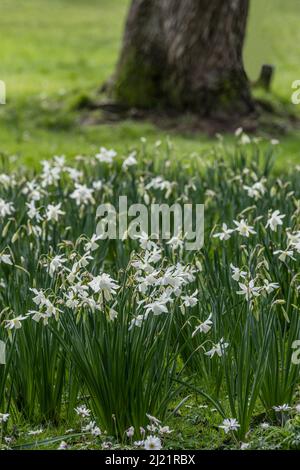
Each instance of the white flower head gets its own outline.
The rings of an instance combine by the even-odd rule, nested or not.
[[[147,450],[160,450],[162,447],[161,441],[159,438],[152,435],[149,435],[144,442],[144,449]]]
[[[116,151],[114,150],[109,150],[101,146],[100,151],[95,157],[98,161],[102,163],[106,163],[110,164],[114,161],[113,160],[117,155]]]
[[[223,429],[226,434],[232,431],[237,431],[240,426],[240,425],[236,419],[234,418],[230,418],[228,419],[224,419],[222,425],[219,426],[219,428]]]
[[[198,294],[198,290],[196,290],[193,294],[185,296],[182,296],[183,303],[185,307],[194,307],[198,302],[197,296]]]
[[[192,338],[193,337],[199,332],[205,333],[205,334],[209,332],[212,327],[213,323],[211,320],[212,314],[210,314],[208,318],[205,321],[198,325],[192,334]]]
[[[240,279],[241,278],[245,278],[247,276],[247,272],[241,270],[240,268],[236,267],[235,267],[231,262],[230,267],[232,271],[232,278],[236,281],[238,282]]]
[[[8,216],[13,214],[15,210],[12,202],[6,202],[4,199],[0,198],[0,219],[3,218],[8,215]]]
[[[235,230],[231,229],[228,228],[226,223],[223,223],[222,226],[222,231],[213,235],[213,237],[218,238],[222,241],[226,241],[226,240],[230,239],[231,235],[234,231]]]
[[[125,171],[126,169],[127,171],[128,167],[135,166],[137,163],[136,156],[136,152],[132,152],[123,162],[122,167]]]
[[[0,424],[4,423],[8,421],[10,415],[7,413],[0,413]]]
[[[222,357],[225,353],[226,348],[229,346],[229,343],[226,343],[223,337],[218,343],[214,345],[212,349],[206,352],[205,354],[211,358],[214,357],[215,354],[220,357]]]
[[[240,220],[242,221],[233,221],[236,226],[237,226],[236,231],[238,231],[240,235],[248,238],[250,235],[251,234],[256,234],[256,232],[253,228],[252,226],[248,225],[247,221],[244,219]]]
[[[249,284],[239,283],[239,286],[241,290],[236,292],[239,295],[244,295],[247,301],[248,301],[254,298],[254,297],[258,297],[260,294],[261,288],[259,287],[255,287],[254,282],[254,280],[250,280]]]
[[[283,224],[282,220],[285,216],[284,214],[280,214],[280,212],[281,211],[277,210],[273,212],[269,218],[266,225],[266,228],[270,227],[271,230],[276,232],[277,231],[277,227]]]
[[[61,210],[61,203],[60,203],[56,205],[49,204],[46,209],[46,217],[47,221],[58,222],[60,217],[60,216],[65,215],[65,212]]]
[[[89,188],[85,185],[80,184],[76,183],[75,185],[75,189],[72,194],[71,192],[70,198],[74,199],[76,203],[77,206],[82,206],[95,203],[93,196],[94,189]]]
[[[76,414],[82,418],[86,418],[90,416],[91,411],[88,409],[87,409],[85,405],[82,405],[75,408],[75,412],[78,413]]]
[[[19,316],[13,319],[5,320],[5,328],[10,329],[20,329],[22,326],[21,322],[27,318],[28,317],[23,316]]]
[[[94,277],[92,281],[88,283],[88,284],[92,290],[96,293],[101,292],[103,292],[105,298],[108,302],[110,300],[112,296],[116,294],[116,290],[120,288],[119,287],[117,283],[111,278],[111,276],[105,273],[102,273],[101,275]]]
[[[0,254],[0,263],[6,264],[9,265],[13,265],[13,263],[11,259],[11,255],[5,254]]]

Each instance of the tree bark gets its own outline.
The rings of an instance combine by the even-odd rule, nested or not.
[[[112,92],[115,99],[120,103],[130,107],[176,109],[180,111],[189,110],[207,116],[233,113],[241,115],[250,113],[254,108],[248,80],[244,69],[242,53],[248,13],[249,0],[132,0],[126,24],[121,53],[112,84]]]

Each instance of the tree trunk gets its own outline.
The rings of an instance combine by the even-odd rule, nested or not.
[[[189,110],[207,116],[221,115],[234,113],[240,115],[250,113],[254,108],[248,80],[244,69],[242,54],[248,12],[249,0],[132,0],[127,20],[121,54],[112,83],[113,97],[120,103],[130,107],[176,109],[181,111]]]

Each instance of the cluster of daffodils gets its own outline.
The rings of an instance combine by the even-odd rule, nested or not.
[[[269,327],[274,339],[285,342],[281,349],[287,351],[292,342],[288,335],[294,335],[292,339],[300,339],[299,305],[300,283],[300,171],[277,178],[269,173],[269,164],[262,170],[257,162],[243,158],[226,164],[222,159],[211,163],[199,158],[201,170],[189,161],[178,169],[168,161],[154,161],[134,151],[121,159],[114,150],[102,148],[92,157],[77,156],[71,165],[64,156],[55,156],[52,160],[41,162],[42,171],[33,173],[19,169],[14,174],[0,169],[0,341],[15,346],[11,362],[17,371],[22,352],[32,340],[32,332],[41,331],[45,341],[54,329],[57,334],[67,334],[66,322],[78,325],[77,333],[83,337],[86,325],[96,324],[95,318],[102,320],[108,335],[119,331],[133,343],[154,325],[161,325],[160,335],[173,351],[175,341],[181,362],[188,364],[191,357],[197,359],[206,374],[195,374],[215,383],[215,373],[220,381],[225,380],[219,369],[238,351],[237,321],[241,321],[240,332],[250,317],[254,326],[273,309],[280,314],[274,319],[293,325],[282,332],[276,321]],[[97,207],[103,203],[116,207],[120,195],[127,195],[128,204],[205,204],[205,236],[203,249],[187,251],[184,227],[176,227],[168,240],[162,240],[142,231],[133,238],[107,240],[97,232]],[[160,450],[164,436],[171,430],[149,414],[149,425],[140,429],[131,427],[124,431],[125,439],[137,447]],[[96,437],[103,436],[89,410],[82,405],[75,409],[81,420],[81,432]],[[225,433],[242,431],[244,425],[235,410],[231,410],[230,417],[219,426]],[[237,136],[242,149],[257,144],[239,129]],[[8,365],[0,379],[11,385],[11,377]],[[18,406],[21,393],[16,387],[12,391]],[[103,448],[109,448],[110,442],[102,442]],[[6,420],[5,415],[0,415],[0,424]],[[136,379],[142,384],[145,376]],[[272,411],[284,413],[284,408]],[[1,410],[6,408],[2,402],[0,397]],[[296,383],[294,375],[289,383]],[[61,443],[61,450],[68,445]],[[170,331],[168,338],[164,330]]]

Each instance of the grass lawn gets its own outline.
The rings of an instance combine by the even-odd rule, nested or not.
[[[129,0],[28,0],[21,2],[14,0],[1,0],[0,28],[2,32],[1,47],[0,78],[7,83],[7,104],[0,107],[0,151],[9,154],[15,154],[28,164],[34,164],[41,159],[57,154],[73,155],[94,152],[99,145],[112,146],[123,153],[130,149],[143,135],[151,142],[165,138],[167,133],[156,128],[151,124],[128,121],[112,125],[79,125],[80,116],[74,105],[87,94],[93,93],[112,72],[118,55],[125,16]],[[295,11],[300,11],[298,0],[252,0],[248,36],[245,55],[248,72],[251,78],[256,78],[261,64],[268,62],[277,65],[273,91],[278,100],[289,101],[291,93],[291,83],[298,78],[298,62],[300,51],[300,32]],[[210,147],[211,140],[200,134],[177,134],[170,132],[178,155],[186,155],[192,152],[202,152]],[[299,161],[297,132],[282,138],[279,163],[286,165],[286,160]]]

